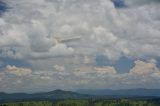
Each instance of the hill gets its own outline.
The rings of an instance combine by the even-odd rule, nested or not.
[[[141,89],[126,89],[118,90],[104,89],[98,89],[100,90],[96,89],[98,90],[85,89],[77,90],[76,92],[83,94],[86,94],[99,95],[103,96],[104,95],[121,96],[141,96],[139,97],[147,96],[151,96],[160,97],[160,89],[145,89],[139,88]]]
[[[25,101],[29,100],[27,101],[34,100],[50,100],[65,99],[81,99],[90,98],[91,96],[89,95],[76,93],[76,92],[69,91],[57,90],[53,90],[55,91],[47,92],[43,92],[30,94],[24,93],[11,93],[13,94],[5,93],[1,92],[0,95],[0,102],[5,102],[20,101]]]
[[[8,93],[0,92],[0,102],[7,102],[24,101],[28,101],[32,100],[36,101],[43,100],[49,100],[53,101],[56,100],[73,99],[114,99],[125,98],[140,99],[138,98],[145,99],[160,98],[160,90],[158,89],[135,89],[117,90],[107,90],[109,89],[103,90],[89,90],[84,89],[80,90],[77,90],[76,92],[60,90],[56,90],[48,92],[42,92],[30,94],[26,93]]]

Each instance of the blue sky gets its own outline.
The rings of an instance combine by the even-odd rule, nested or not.
[[[1,1],[0,2],[0,15],[7,10],[7,4]]]
[[[96,59],[96,66],[102,67],[107,66],[111,66],[115,67],[115,68],[118,72],[119,73],[123,73],[127,72],[132,68],[134,67],[134,60],[132,60],[126,57],[121,57],[120,59],[113,63],[110,63],[109,61],[105,56],[101,55],[99,56],[97,56]]]
[[[141,88],[160,88],[160,50],[159,48],[160,44],[159,13],[159,9],[160,3],[156,0],[133,0],[73,0],[34,0],[30,1],[26,0],[13,0],[15,1],[8,0],[0,1],[0,12],[1,10],[0,22],[0,91],[9,92],[31,92],[44,91],[59,89],[72,90],[84,88],[89,89],[118,89]]]
[[[122,8],[126,7],[126,5],[124,0],[112,0],[112,2],[113,2],[115,7],[118,8]]]

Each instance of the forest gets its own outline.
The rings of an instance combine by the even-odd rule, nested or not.
[[[69,100],[65,100],[49,101],[35,101],[19,102],[13,102],[0,104],[0,106],[160,106],[160,99],[154,99],[146,100],[140,99],[136,100],[135,98],[135,100],[131,99],[122,99],[106,100],[96,100],[92,99],[88,100],[71,100],[67,99]]]

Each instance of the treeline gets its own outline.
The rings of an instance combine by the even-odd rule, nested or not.
[[[160,106],[160,99],[150,100],[129,100],[125,99],[109,100],[94,100],[90,99],[92,100],[68,100],[56,101],[52,102],[46,101],[28,102],[22,102],[8,103],[0,104],[0,106]]]

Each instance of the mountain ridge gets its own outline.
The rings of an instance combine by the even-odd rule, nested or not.
[[[137,88],[133,89],[121,89],[117,90],[109,89],[80,89],[75,92],[77,92],[82,94],[86,94],[101,95],[118,95],[123,96],[128,95],[133,96],[131,95],[136,96],[160,96],[160,89],[152,89],[140,88]]]
[[[75,91],[67,91],[58,89],[56,90],[55,90],[47,92],[42,92],[34,93],[28,94],[30,93],[8,93],[0,92],[0,102],[10,102],[32,100],[55,100],[72,99],[102,99],[123,98],[160,98],[160,89],[132,89],[114,90],[109,89],[93,90],[89,89],[87,90],[83,89]]]
[[[54,91],[46,92],[41,92],[29,94],[30,93],[7,93],[1,92],[0,95],[0,102],[9,102],[16,101],[31,100],[50,100],[65,99],[81,99],[90,98],[91,96],[92,95],[85,94],[81,94],[74,92],[70,91],[58,90],[52,90]]]

